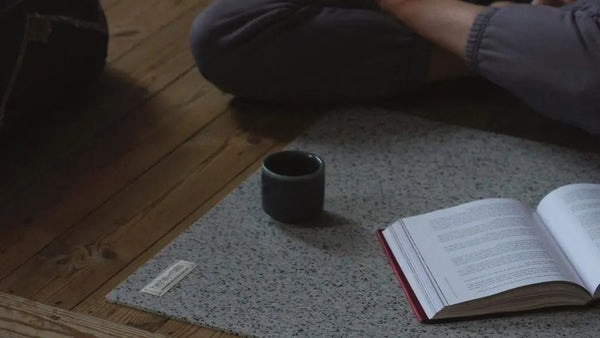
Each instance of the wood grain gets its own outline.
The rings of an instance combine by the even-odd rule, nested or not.
[[[131,110],[171,84],[194,66],[187,38],[190,26],[196,14],[203,9],[204,5],[200,3],[164,26],[144,39],[141,43],[117,60],[109,63],[105,73],[100,80],[89,92],[82,102],[65,113],[68,117],[56,121],[50,120],[34,121],[14,126],[0,141],[0,152],[5,160],[5,165],[0,167],[0,205],[12,199],[13,203],[4,208],[11,208],[19,204],[14,201],[41,183],[48,181],[42,176],[55,166],[59,165],[75,151],[80,150],[99,133],[126,116]],[[4,219],[2,224],[15,224]],[[153,20],[160,26],[161,19]],[[128,13],[122,13],[122,17],[127,17]],[[133,1],[123,1],[128,4]]]
[[[219,126],[199,135],[194,141],[179,146],[191,135],[225,109],[228,102],[217,96],[206,99],[212,102],[205,102],[202,115],[194,108],[205,99],[201,97],[189,103],[190,115],[183,125],[176,124],[159,132],[130,152],[126,152],[107,167],[94,171],[79,184],[80,188],[59,204],[54,213],[33,223],[28,232],[37,235],[26,240],[12,243],[11,252],[16,252],[15,247],[26,252],[33,247],[44,247],[35,256],[8,277],[0,282],[0,289],[23,296],[29,297],[43,286],[46,294],[55,292],[49,289],[51,278],[74,280],[74,275],[81,275],[81,269],[93,274],[101,273],[95,265],[100,264],[117,268],[120,262],[131,254],[128,250],[136,250],[125,242],[121,252],[114,251],[112,242],[121,238],[128,241],[145,240],[145,236],[137,236],[138,226],[147,226],[152,233],[170,226],[170,222],[157,224],[158,228],[153,229],[154,224],[159,222],[153,211],[156,204],[168,197],[174,190],[186,183],[186,177],[196,169],[209,163],[213,156],[228,144],[227,137],[218,137]],[[51,228],[55,234],[67,229],[65,220],[71,220],[71,231],[54,240],[43,235]],[[33,271],[45,275],[36,282],[23,283],[22,278]],[[76,288],[84,285],[77,283],[64,290],[73,296]],[[147,170],[139,179],[133,176],[143,170]],[[145,169],[136,159],[143,160],[141,164],[149,165],[151,169]],[[7,259],[0,263],[3,267],[12,262]],[[127,174],[131,166],[135,169],[132,175]],[[179,149],[169,155],[171,147]],[[146,229],[139,229],[141,234],[146,234]],[[93,195],[100,195],[103,199],[96,199]],[[83,218],[77,217],[76,213],[83,214]],[[94,210],[93,206],[100,204],[99,208]]]
[[[262,156],[288,141],[318,116],[313,112],[300,109],[297,114],[288,114],[289,107],[238,104],[230,105],[231,97],[220,92],[198,74],[189,51],[187,37],[192,20],[209,2],[190,0],[170,1],[104,0],[102,4],[106,10],[112,35],[107,70],[90,94],[75,109],[79,113],[64,119],[25,124],[0,138],[0,153],[7,160],[0,170],[0,290],[55,306],[55,311],[72,310],[86,317],[92,316],[137,330],[160,333],[174,337],[228,337],[232,336],[149,313],[108,303],[103,296],[167,244],[256,169]],[[38,317],[35,322],[41,327],[54,327],[50,319]]]
[[[235,117],[233,112],[221,116],[199,133],[174,151],[91,214],[79,224],[46,246],[27,262],[0,283],[0,289],[26,297],[67,308],[71,307],[99,286],[99,277],[115,273],[180,222],[249,165],[265,154],[277,141],[266,137],[258,138],[250,131],[244,130]],[[35,272],[41,278],[24,284],[25,277]],[[287,135],[294,134],[287,130]]]
[[[173,320],[169,320],[160,328],[156,332],[156,333],[165,335],[174,338],[184,337],[191,338],[207,338],[214,337],[215,331],[211,329],[199,327],[191,324],[179,321]]]
[[[122,281],[169,243],[195,221],[215,205],[233,189],[244,181],[248,176],[256,171],[260,165],[260,159],[253,163],[197,209],[159,240],[150,247],[101,287],[73,309],[119,323],[131,324],[128,320],[126,323],[123,319],[133,317],[138,319],[135,326],[159,333],[166,334],[170,336],[186,336],[188,331],[196,329],[190,337],[198,337],[205,338],[209,336],[213,337],[214,331],[210,329],[200,328],[194,325],[175,320],[166,320],[158,330],[153,331],[162,317],[137,310],[117,305],[107,302],[104,296]],[[272,152],[281,148],[286,142],[278,142],[268,152]],[[236,336],[231,334],[222,333],[217,336],[224,338]]]
[[[13,196],[12,200],[0,209],[0,224],[6,224],[6,228],[0,230],[0,278],[11,271],[23,261],[13,261],[21,257],[27,257],[27,252],[35,252],[48,242],[45,236],[38,236],[37,243],[25,244],[20,240],[39,227],[46,234],[60,234],[61,230],[54,228],[48,232],[47,217],[58,217],[61,229],[66,229],[87,214],[94,207],[64,209],[58,203],[80,194],[79,190],[85,186],[73,179],[80,175],[95,175],[94,169],[102,165],[95,160],[91,163],[82,160],[77,155],[88,151],[89,143],[96,139],[95,147],[101,147],[104,152],[121,151],[118,144],[106,143],[102,141],[107,134],[118,128],[129,137],[135,137],[136,130],[144,132],[144,124],[152,123],[153,119],[145,116],[146,112],[152,108],[155,115],[171,116],[185,103],[202,94],[207,88],[207,82],[201,80],[194,68],[187,41],[181,41],[181,36],[186,35],[194,15],[189,14],[180,20],[166,27],[145,43],[113,64],[127,72],[129,76],[137,77],[138,82],[146,82],[143,86],[146,90],[145,99],[133,95],[129,87],[124,88],[114,87],[104,94],[105,99],[93,107],[101,115],[113,115],[113,119],[122,118],[137,106],[136,100],[143,101],[148,98],[150,93],[161,91],[163,87],[179,82],[180,86],[175,86],[137,112],[135,120],[141,125],[134,125],[128,130],[123,130],[127,123],[107,126],[107,120],[97,121],[95,117],[90,120],[80,121],[73,121],[74,125],[66,130],[58,128],[54,131],[61,134],[55,143],[51,142],[41,149],[36,149],[27,153],[32,158],[24,160],[40,162],[24,164],[16,162],[14,167],[4,166],[0,170],[5,176],[0,175],[3,189],[18,189],[18,196]],[[31,165],[46,174],[30,181],[10,180],[13,175],[22,179],[27,173],[22,169]],[[19,256],[12,255],[13,259],[3,259],[2,252],[8,251],[7,246],[19,243]],[[89,203],[98,205],[108,196],[95,193]],[[63,160],[48,172],[44,172],[47,162]],[[77,149],[65,155],[69,157],[65,160],[57,156],[69,147]],[[145,60],[148,55],[158,55],[160,50],[160,60],[151,59],[147,62],[139,62],[140,57]],[[186,73],[183,85],[191,89],[178,92],[182,83],[177,81]],[[116,183],[108,194],[114,194],[123,183]],[[31,218],[30,210],[37,210],[38,219]],[[10,187],[6,187],[13,184],[25,185],[29,188]],[[218,94],[224,103],[229,99],[225,96]],[[90,129],[99,129],[94,133]],[[93,135],[86,135],[87,130]]]
[[[115,337],[124,338],[165,337],[162,335],[148,332],[93,317],[56,308],[14,296],[0,293],[0,337],[43,337],[47,338],[58,337]]]
[[[17,219],[18,228],[7,228],[6,234],[0,238],[0,247],[5,250],[0,252],[0,277],[13,270],[22,263],[23,259],[36,252],[67,229],[83,219],[93,210],[111,196],[121,190],[134,179],[209,122],[226,108],[228,99],[213,88],[201,83],[198,74],[191,69],[179,82],[163,93],[157,96],[131,114],[118,125],[102,134],[87,147],[73,156],[69,165],[47,176],[45,183],[37,187],[36,192],[29,201],[54,204],[46,209],[37,208],[36,218]],[[27,207],[23,205],[0,219],[20,216],[16,212],[26,215],[37,205]],[[178,102],[169,107],[175,112],[165,114],[164,110],[168,102]],[[211,100],[204,96],[212,93]],[[3,252],[10,253],[10,257],[5,257]],[[206,100],[211,101],[203,106]]]
[[[157,19],[156,12],[148,11],[129,21],[127,8],[137,10],[142,1],[103,1],[111,22],[122,28],[130,24],[144,27],[135,37],[137,46],[125,43],[111,48],[111,61],[105,76],[82,109],[84,114],[68,121],[44,125],[40,135],[35,135],[41,129],[19,138],[7,138],[13,157],[0,170],[4,174],[0,180],[0,200],[7,202],[0,212],[0,264],[0,275],[5,276],[25,261],[36,261],[31,256],[67,229],[77,227],[79,222],[113,196],[124,190],[140,175],[147,171],[196,133],[201,133],[204,126],[225,109],[230,98],[216,90],[198,75],[188,50],[187,35],[191,21],[204,5],[195,1],[153,2],[161,7],[162,17]],[[127,325],[149,331],[159,331],[171,336],[209,337],[214,331],[143,312],[107,303],[101,298],[102,302],[95,307],[95,312]],[[76,279],[69,285],[70,279],[87,274],[94,266],[95,260],[111,261],[115,253],[96,244],[76,246],[69,253],[69,269],[58,278],[65,294],[70,294],[69,286],[78,284]],[[18,285],[37,280],[26,287],[32,297],[42,299],[52,293],[52,288],[39,288],[46,284],[40,274],[39,278],[14,279]],[[82,291],[71,295],[65,303],[58,299],[52,303],[64,308],[83,302],[86,295],[94,291],[94,284],[78,288]],[[100,273],[90,277],[103,285],[110,276]],[[53,262],[60,266],[67,262],[59,258]],[[100,221],[97,229],[103,229]]]
[[[107,19],[110,24],[110,41],[107,60],[109,63],[124,55],[129,51],[136,48],[140,43],[160,30],[168,24],[176,20],[181,20],[180,16],[185,13],[194,15],[199,13],[205,7],[209,4],[209,0],[184,0],[176,1],[156,0],[130,1],[123,1],[111,7],[106,13]],[[187,34],[186,34],[175,40],[187,40]]]

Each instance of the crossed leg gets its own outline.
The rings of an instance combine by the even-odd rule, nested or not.
[[[193,24],[190,39],[194,55],[199,69],[206,78],[222,89],[238,96],[262,99],[313,102],[363,101],[391,97],[420,87],[425,83],[467,74],[468,70],[464,61],[435,47],[414,33],[388,14],[382,12],[370,0],[218,0],[201,14]]]

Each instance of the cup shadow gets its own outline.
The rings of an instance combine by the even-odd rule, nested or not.
[[[324,210],[320,215],[312,219],[296,223],[286,223],[280,222],[270,217],[269,223],[271,224],[287,230],[313,228],[320,228],[343,227],[348,226],[354,224],[350,219],[339,214]]]
[[[285,232],[289,236],[301,241],[312,247],[319,249],[331,255],[341,257],[359,256],[364,257],[367,252],[370,251],[370,247],[365,245],[364,243],[375,236],[373,232],[359,226],[359,224],[351,219],[340,214],[328,211],[324,211],[320,216],[311,220],[294,224],[290,224],[282,223],[272,219],[269,220],[269,225],[276,227]]]

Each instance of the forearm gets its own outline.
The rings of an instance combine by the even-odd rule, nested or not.
[[[380,3],[382,8],[399,19],[407,26],[425,38],[445,49],[459,56],[464,58],[467,39],[470,29],[477,15],[485,7],[456,0],[381,0]]]

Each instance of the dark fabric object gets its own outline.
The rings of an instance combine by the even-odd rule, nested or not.
[[[193,52],[200,72],[221,89],[239,96],[262,99],[331,102],[386,98],[417,88],[424,83],[429,45],[396,20],[379,11],[371,0],[218,0],[194,21],[190,37]],[[483,76],[507,89],[542,114],[596,134],[600,133],[600,0],[581,0],[560,8],[519,4],[500,8],[488,7],[481,12],[472,27],[466,49],[467,62]],[[470,0],[475,3],[488,4],[490,0]]]
[[[471,29],[466,51],[467,62],[483,76],[507,89],[539,112],[554,119],[576,126],[594,134],[600,134],[600,0],[582,0],[559,8],[544,6],[516,5],[499,8],[489,8],[480,13]]]
[[[217,0],[194,21],[190,36],[190,41],[197,65],[203,75],[221,89],[239,96],[260,99],[312,102],[328,102],[373,100],[392,96],[421,87],[425,83],[430,45],[390,16],[378,10],[371,0]]]
[[[31,115],[56,114],[61,107],[77,98],[103,69],[107,51],[108,37],[107,24],[102,10],[97,0],[0,0],[0,45],[3,51],[0,56],[0,115],[3,111],[8,115],[27,114]]]

